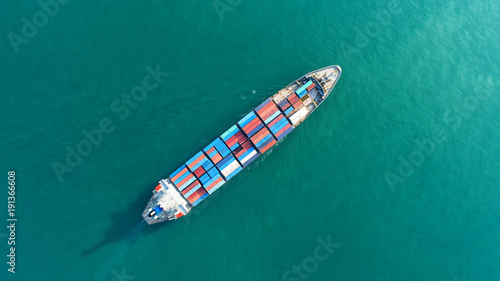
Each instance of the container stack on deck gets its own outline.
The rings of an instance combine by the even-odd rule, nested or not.
[[[260,155],[258,151],[256,151],[254,147],[252,145],[251,141],[246,141],[241,145],[242,149],[240,151],[236,152],[235,151],[235,155],[238,159],[243,165],[245,167],[247,166],[256,159]]]
[[[209,156],[213,163],[217,164],[219,162],[226,156],[230,153],[229,149],[227,147],[224,143],[219,137],[210,144],[204,150],[208,156]]]
[[[249,164],[256,158],[258,157],[258,153],[253,148],[246,135],[240,129],[237,125],[234,125],[223,134],[222,133],[221,137],[230,149],[241,164],[245,167]]]
[[[199,203],[209,195],[199,182],[200,181],[196,180],[190,185],[182,191],[183,196],[194,206],[198,205]]]
[[[308,82],[297,89],[295,93],[301,98],[308,93],[308,91],[312,90],[315,86],[315,85],[310,79]]]
[[[276,141],[271,133],[267,128],[268,127],[264,127],[251,137],[252,142],[257,148],[261,154],[268,150],[270,147],[276,143]]]
[[[312,82],[311,81],[311,85],[306,88],[308,92],[315,88],[316,86],[316,84]]]
[[[264,125],[256,115],[253,110],[238,122],[238,124],[243,130],[249,138],[250,137],[257,133],[262,127],[263,129]]]
[[[217,166],[220,171],[224,176],[227,180],[228,180],[238,173],[238,172],[242,170],[242,167],[232,154],[230,154],[218,163]]]
[[[194,206],[198,204],[236,174],[270,148],[278,141],[284,138],[294,127],[279,109],[280,108],[287,114],[301,105],[300,95],[304,96],[307,91],[314,88],[315,84],[310,81],[298,89],[301,93],[294,93],[278,104],[278,108],[272,99],[268,99],[230,128],[219,137],[170,175],[170,179],[186,199]]]
[[[302,103],[301,99],[299,98],[297,94],[293,93],[286,99],[280,102],[278,105],[285,113],[287,116],[295,109],[301,105]]]
[[[270,98],[256,108],[257,113],[261,118],[270,130],[275,140],[280,140],[290,132],[293,128],[286,118]],[[275,143],[269,140],[264,147],[263,145],[261,150],[260,146],[257,142],[256,145],[262,153]],[[286,99],[281,104],[284,102],[290,106],[287,107],[293,109]],[[265,147],[271,143],[272,143],[269,147]]]
[[[186,162],[186,164],[193,172],[207,192],[211,193],[216,190],[219,186],[223,184],[224,182],[223,178],[220,176],[219,172],[210,159],[208,159],[204,153],[200,151],[196,155]],[[220,147],[219,142],[216,146]]]
[[[294,127],[289,123],[288,119],[284,117],[285,116],[281,114],[270,123],[268,125],[271,131],[278,141],[282,139],[289,133],[293,130]]]
[[[273,119],[277,117],[280,113],[279,109],[276,106],[272,100],[273,99],[268,99],[254,109],[258,115],[259,115],[260,119],[264,121],[265,124],[269,124]]]
[[[183,165],[173,173],[170,176],[171,180],[177,188],[181,191],[184,189],[196,179],[194,175],[189,171],[186,165]]]

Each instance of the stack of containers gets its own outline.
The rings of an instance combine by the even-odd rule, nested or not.
[[[254,111],[252,111],[239,121],[238,124],[241,127],[248,137],[250,137],[253,135],[262,128],[265,126],[255,114]]]
[[[208,171],[214,167],[214,164],[208,159],[204,153],[200,151],[200,152],[196,154],[196,155],[186,162],[186,164],[191,171],[193,171],[194,175],[198,178],[201,183],[204,184],[209,180],[211,179],[210,174],[209,176]]]
[[[251,138],[251,140],[256,147],[257,147],[261,154],[268,150],[270,147],[276,143],[276,141],[273,136],[266,127],[264,127],[254,135]]]
[[[292,110],[288,109],[284,112],[288,115],[293,109],[295,109],[300,106],[302,102],[300,98],[294,93],[287,98],[288,102],[289,101],[293,108]]]
[[[268,124],[281,113],[274,103],[271,99],[268,99],[265,101],[255,109],[255,110],[259,116],[264,122],[266,124]]]
[[[194,156],[186,162],[186,164],[192,172],[193,171],[196,174],[200,172],[196,172],[200,170],[199,168],[203,169],[203,167],[204,163],[206,167],[206,162],[210,162],[202,151],[200,151]],[[204,172],[200,173],[203,174],[203,173]]]
[[[177,188],[181,191],[187,187],[190,184],[196,180],[195,176],[191,173],[186,165],[182,165],[182,166],[171,174],[170,177],[171,180]]]
[[[224,133],[220,136],[225,143],[229,149],[235,153],[239,152],[242,149],[241,146],[244,142],[248,140],[248,139],[239,128],[235,125],[234,125]]]
[[[219,162],[230,153],[229,149],[227,147],[224,143],[220,138],[217,138],[217,139],[207,146],[204,150],[209,157],[212,161],[212,162],[216,164]]]
[[[295,93],[301,98],[308,92],[307,88],[311,86],[313,83],[313,82],[309,80],[308,82],[297,89]]]
[[[294,127],[290,124],[288,120],[281,114],[269,124],[268,125],[271,131],[278,141],[284,138],[288,133],[292,131]]]
[[[230,154],[222,160],[216,165],[219,170],[220,170],[222,175],[225,177],[226,181],[233,177],[235,175],[240,171],[242,170],[242,168],[238,161],[236,160],[232,154]]]
[[[260,154],[255,149],[252,145],[250,141],[245,141],[241,146],[242,149],[237,152],[235,152],[235,155],[243,166],[245,167],[248,165],[257,158]]]
[[[204,199],[207,197],[208,197],[209,193],[203,188],[199,188],[187,197],[185,195],[185,197],[193,206],[193,207],[197,205]]]
[[[315,88],[316,86],[316,84],[312,82],[310,86],[306,88],[308,92]]]
[[[195,206],[201,202],[202,200],[208,196],[208,194],[204,189],[198,180],[195,180],[195,181],[182,191],[183,196],[194,206]]]
[[[293,111],[294,107],[293,108],[291,101],[287,99],[283,99],[278,105],[283,112],[287,115],[292,111]],[[296,98],[300,101],[300,99]],[[294,93],[293,95],[295,95]]]
[[[283,111],[286,111],[289,107],[290,109],[291,105],[287,99],[286,99],[282,100],[282,101],[278,103],[279,108]]]
[[[203,183],[202,181],[202,183],[206,191],[210,194],[211,194],[226,182],[220,174],[216,167],[214,167],[209,170],[208,171],[207,173],[210,178],[209,180]]]

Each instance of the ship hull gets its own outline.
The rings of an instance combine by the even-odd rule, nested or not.
[[[162,180],[155,190],[142,215],[148,224],[152,224],[179,218],[185,215],[243,169],[281,140],[306,119],[331,93],[341,75],[342,69],[338,66],[330,66],[306,74],[285,87],[259,105],[202,150],[193,156],[167,178]]]

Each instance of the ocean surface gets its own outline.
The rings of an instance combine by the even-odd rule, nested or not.
[[[137,281],[156,280],[341,280],[350,281],[424,280],[429,281],[500,280],[500,3],[496,1],[248,1],[244,0],[196,1],[40,1],[4,0],[0,5],[0,95],[0,169],[4,182],[0,207],[3,217],[0,227],[0,280],[46,281],[61,280]],[[342,66],[343,74],[329,99],[308,119],[271,150],[246,168],[187,216],[174,222],[147,226],[140,216],[153,188],[181,164],[273,93],[307,72],[333,64]],[[16,171],[16,274],[8,273],[7,171]],[[156,73],[146,92],[137,91],[148,73]],[[138,101],[129,99],[133,91]],[[77,149],[85,156],[74,156]]]

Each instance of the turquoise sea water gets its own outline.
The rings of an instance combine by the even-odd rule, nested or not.
[[[16,274],[7,273],[7,227],[0,226],[0,280],[292,280],[458,280],[500,280],[500,161],[500,80],[500,6],[498,1],[221,1],[214,4],[210,1],[69,1],[53,9],[45,24],[39,3],[8,0],[0,4],[1,114],[0,130],[1,172],[6,180],[8,170],[16,170]],[[340,64],[344,73],[329,99],[306,121],[269,152],[240,173],[186,218],[167,224],[145,226],[140,215],[158,180],[164,178],[238,119],[276,91],[307,72],[332,64]],[[110,131],[86,156],[59,180],[52,165],[56,162],[66,165],[67,145],[73,149],[86,138],[81,131],[99,128],[101,122]],[[127,105],[121,98],[143,82],[148,66],[170,74],[159,77],[159,84],[142,96],[140,102]],[[40,27],[35,31],[26,27],[23,34],[23,17],[33,23],[33,15]],[[7,214],[7,185],[3,185],[1,210]]]

